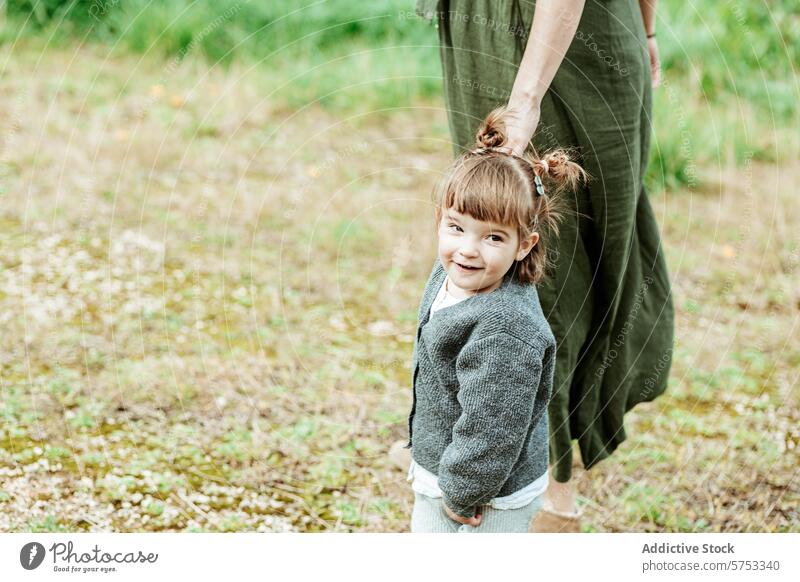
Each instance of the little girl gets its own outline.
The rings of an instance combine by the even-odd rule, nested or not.
[[[517,157],[504,148],[506,109],[498,108],[489,115],[478,132],[476,148],[457,159],[436,192],[435,215],[438,226],[438,255],[422,298],[413,357],[413,404],[409,419],[409,443],[412,459],[409,475],[415,495],[411,532],[527,532],[532,518],[541,505],[548,480],[548,404],[552,388],[556,342],[539,304],[535,285],[545,276],[546,246],[557,233],[558,209],[551,186],[557,191],[577,185],[587,174],[560,149],[539,159],[535,156]]]

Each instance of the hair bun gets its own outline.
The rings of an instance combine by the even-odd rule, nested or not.
[[[542,160],[549,168],[549,173],[554,176],[559,177],[568,173],[569,173],[570,160],[564,151],[555,151],[547,154]]]
[[[547,166],[546,174],[550,180],[558,186],[558,191],[568,188],[573,189],[577,189],[581,183],[585,184],[591,176],[578,164],[572,161],[571,157],[565,149],[559,149],[545,154],[542,159],[537,161],[539,167],[544,165]]]
[[[498,108],[490,113],[486,118],[482,124],[476,135],[476,147],[483,148],[496,148],[504,145],[507,140],[505,123],[502,118],[503,112],[502,108]]]

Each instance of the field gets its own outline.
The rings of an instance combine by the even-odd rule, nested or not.
[[[193,14],[188,41],[170,26],[181,14],[140,16],[134,11],[92,33],[66,19],[40,23],[29,31],[5,21],[0,50],[0,419],[0,531],[406,531],[413,499],[403,473],[389,465],[385,450],[405,434],[410,398],[410,361],[418,300],[436,250],[430,189],[451,155],[433,32],[405,14],[411,3],[379,2],[357,27],[355,2],[341,15],[319,8],[305,24],[325,41],[305,45],[302,20],[273,37],[246,28],[243,6],[216,23],[219,13]],[[799,48],[783,42],[798,21],[787,8],[744,15],[732,3],[715,8],[727,17],[704,22],[702,1],[686,12],[666,1],[664,31],[665,85],[656,91],[655,144],[648,182],[665,244],[677,309],[675,362],[668,392],[626,416],[627,439],[614,456],[578,478],[586,531],[800,531],[800,215],[795,188],[800,179],[796,72],[788,64]],[[755,60],[743,49],[728,48],[719,21],[761,40]]]

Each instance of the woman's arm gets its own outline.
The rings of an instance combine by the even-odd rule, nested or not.
[[[640,9],[642,16],[645,30],[647,35],[651,35],[655,33],[655,21],[657,0],[639,0]]]
[[[658,48],[655,36],[655,26],[656,8],[657,0],[639,0],[639,3],[645,30],[648,37],[647,41],[650,60],[652,83],[653,88],[657,87],[660,83],[660,61]]]
[[[585,0],[538,0],[535,7],[533,21],[525,51],[509,99],[508,108],[514,115],[516,122],[507,124],[508,138],[508,145],[516,155],[521,155],[527,147],[534,133],[539,121],[541,102],[555,75],[575,35],[585,4]]]

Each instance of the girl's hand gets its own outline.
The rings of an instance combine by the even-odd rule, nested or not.
[[[479,508],[475,516],[471,518],[465,518],[461,516],[456,514],[442,501],[442,503],[448,516],[453,520],[459,523],[468,525],[476,527],[480,524],[482,519],[482,515]]]
[[[652,87],[655,88],[660,85],[660,69],[661,71],[659,53],[656,38],[653,37],[648,39],[648,46],[650,61],[652,81]]]
[[[531,101],[516,104],[509,100],[508,109],[510,114],[509,119],[506,123],[507,141],[505,147],[509,148],[510,152],[521,157],[527,148],[540,120],[540,109]]]

